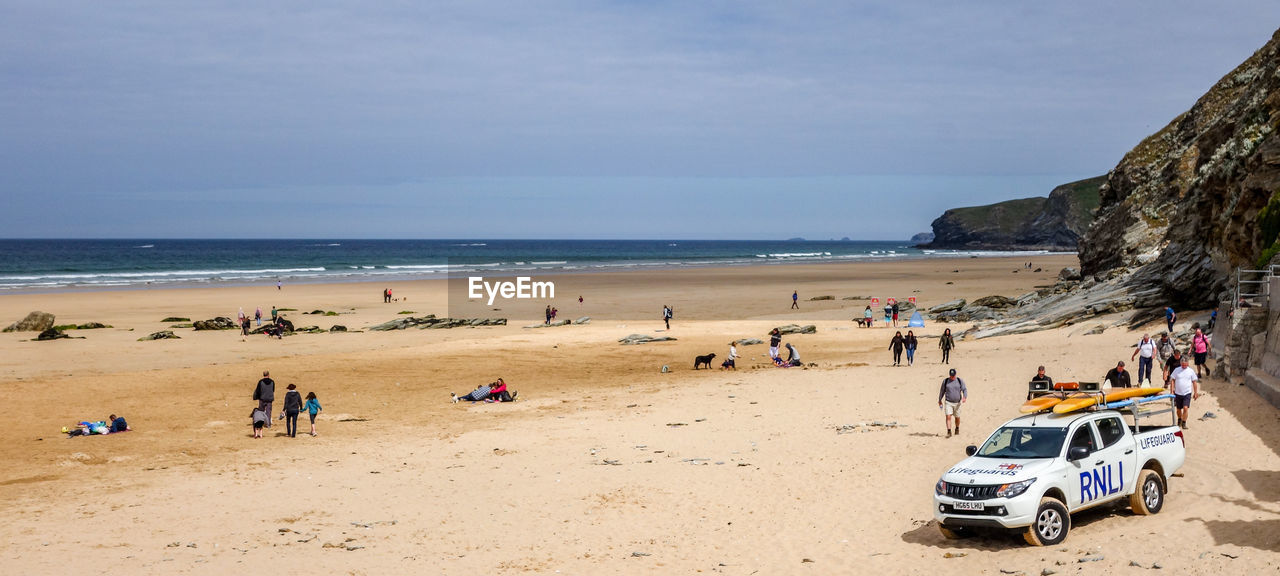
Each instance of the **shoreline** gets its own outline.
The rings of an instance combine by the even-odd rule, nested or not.
[[[398,272],[353,274],[339,273],[312,276],[267,278],[256,281],[218,280],[129,283],[109,285],[90,285],[78,284],[39,288],[0,288],[0,297],[7,295],[37,295],[104,292],[266,287],[279,280],[288,285],[316,285],[457,280],[492,271],[500,274],[486,274],[493,277],[586,275],[652,271],[701,270],[727,268],[748,268],[762,266],[846,265],[936,260],[942,261],[997,258],[1043,258],[1076,257],[1078,253],[1040,250],[1012,251],[990,250],[958,251],[938,254],[933,251],[946,249],[928,249],[929,253],[885,256],[861,255],[766,260],[760,261],[732,260],[691,263],[653,262],[634,262],[623,264],[604,262],[561,267],[501,268],[466,268],[484,265],[460,264],[461,271],[444,273]]]

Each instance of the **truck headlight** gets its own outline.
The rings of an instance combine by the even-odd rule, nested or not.
[[[944,480],[939,480],[935,486],[935,494],[940,495],[946,495],[947,484]]]
[[[996,497],[1010,498],[1017,497],[1026,491],[1037,479],[1034,478],[1026,480],[1002,485],[996,492]]]

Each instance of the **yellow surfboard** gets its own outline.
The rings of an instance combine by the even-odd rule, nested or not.
[[[1022,405],[1020,409],[1020,413],[1027,414],[1036,413],[1051,409],[1056,405],[1064,400],[1064,396],[1054,394],[1042,396],[1029,400]]]
[[[1147,396],[1161,393],[1165,389],[1154,387],[1144,388],[1124,388],[1112,389],[1104,394],[1089,394],[1081,393],[1073,394],[1060,402],[1054,404],[1052,408],[1054,413],[1059,414],[1068,413],[1092,406],[1137,397]]]

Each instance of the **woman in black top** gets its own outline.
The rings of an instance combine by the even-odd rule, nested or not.
[[[914,360],[914,355],[918,345],[918,341],[912,330],[909,330],[904,340],[905,347],[907,353],[908,365],[912,365]]]
[[[302,398],[299,392],[296,392],[296,384],[289,384],[287,388],[288,390],[284,398],[284,412],[286,419],[286,427],[287,435],[291,437],[296,437],[298,416],[302,407]]]
[[[892,339],[890,343],[889,348],[893,353],[894,360],[893,365],[896,366],[900,365],[901,357],[905,345],[905,341],[900,331],[898,331]]]
[[[949,364],[949,352],[955,345],[950,329],[948,327],[944,332],[939,341],[939,347],[942,351],[942,360],[944,364]]]

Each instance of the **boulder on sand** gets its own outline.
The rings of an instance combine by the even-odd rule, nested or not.
[[[52,328],[42,331],[36,338],[37,341],[45,341],[65,338],[69,338],[71,337],[60,330],[58,330]]]
[[[42,332],[53,328],[55,319],[53,314],[35,311],[30,313],[22,320],[11,325],[3,330],[3,332],[30,332],[28,331]]]
[[[675,341],[676,338],[664,336],[662,337],[655,337],[643,334],[631,334],[619,340],[620,343],[624,345],[631,345],[654,342]]]
[[[209,330],[223,330],[238,329],[239,327],[234,321],[226,317],[217,317],[207,320],[197,321],[193,323],[194,330],[198,331]]]
[[[171,331],[166,330],[153,333],[147,336],[139,338],[138,341],[147,341],[165,339],[180,339],[180,337],[176,335]]]
[[[782,335],[791,334],[816,334],[816,325],[809,325],[801,326],[794,324],[779,326],[774,328]]]
[[[928,312],[935,314],[959,310],[965,307],[967,303],[965,299],[957,299],[937,305],[928,309]]]

